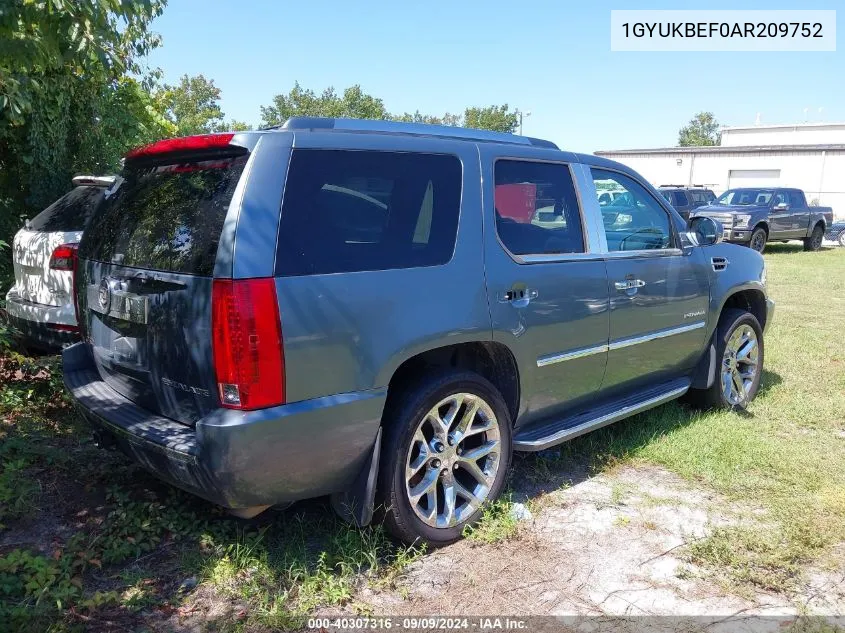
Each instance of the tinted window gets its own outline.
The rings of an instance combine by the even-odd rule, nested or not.
[[[675,199],[675,206],[687,206],[689,203],[686,193],[682,191],[675,191],[673,195]]]
[[[773,206],[781,204],[789,204],[789,199],[787,193],[788,192],[780,191],[774,194]]]
[[[29,223],[29,230],[46,232],[59,231],[81,231],[103,198],[104,188],[91,186],[78,186],[60,198],[32,219]]]
[[[293,150],[281,215],[276,266],[279,275],[304,275],[441,265],[449,261],[454,250],[461,197],[462,167],[456,156],[367,151]]]
[[[547,163],[500,160],[495,163],[495,207],[497,231],[502,242],[511,253],[518,255],[572,253],[584,252],[584,242],[579,209],[570,171],[567,165]],[[612,194],[605,192],[605,197],[599,196],[600,204],[612,205]]]
[[[803,208],[805,205],[805,201],[804,197],[802,193],[798,191],[792,191],[788,192],[789,203],[792,208]]]
[[[703,192],[697,191],[689,191],[688,195],[692,204],[700,205],[706,203],[705,197]]]
[[[223,223],[234,191],[246,162],[245,157],[153,166],[127,170],[121,183],[107,198],[93,225],[86,233],[81,246],[81,257],[134,267],[208,276],[212,273]]]
[[[619,173],[592,168],[592,175],[597,189],[611,187],[625,189],[625,194],[619,196],[612,205],[601,208],[608,249],[614,251],[647,250],[669,248],[672,244],[672,233],[668,214],[654,197],[641,185],[629,177]]]

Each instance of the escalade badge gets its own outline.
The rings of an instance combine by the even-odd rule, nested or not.
[[[107,278],[102,278],[98,291],[98,302],[100,307],[104,313],[108,313],[111,300],[111,294]]]

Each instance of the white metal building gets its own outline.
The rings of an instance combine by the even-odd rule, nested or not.
[[[709,187],[718,195],[726,189],[745,186],[773,186],[796,187],[804,190],[809,202],[832,207],[837,218],[845,218],[845,123],[805,123],[792,125],[760,125],[722,128],[721,145],[710,147],[686,147],[601,151],[595,154],[627,164],[655,185],[696,185]]]

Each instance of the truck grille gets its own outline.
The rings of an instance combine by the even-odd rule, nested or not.
[[[710,213],[708,216],[718,221],[722,224],[724,228],[731,228],[733,225],[733,215],[728,213]]]

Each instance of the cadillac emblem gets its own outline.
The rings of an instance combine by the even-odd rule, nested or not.
[[[111,301],[111,292],[109,287],[108,278],[103,278],[100,283],[98,291],[98,303],[103,313],[108,313]]]

